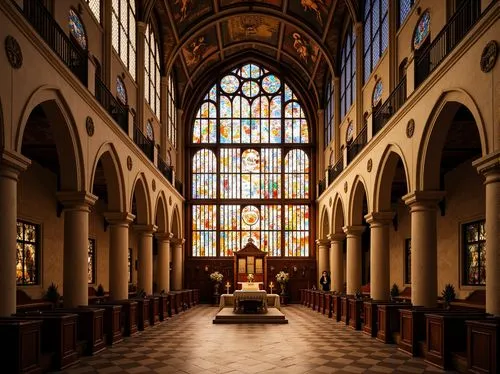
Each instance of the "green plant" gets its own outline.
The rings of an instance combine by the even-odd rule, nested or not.
[[[399,292],[400,293],[398,285],[395,283],[394,283],[390,291],[390,296],[393,298],[399,296]]]
[[[105,293],[102,284],[99,284],[96,291],[96,296],[104,296]]]
[[[451,301],[455,300],[456,296],[455,290],[453,285],[451,284],[446,284],[441,294],[444,301],[445,307],[448,307]]]
[[[60,295],[58,291],[58,286],[56,285],[52,282],[47,289],[43,297],[46,300],[55,303],[59,301],[60,297]]]

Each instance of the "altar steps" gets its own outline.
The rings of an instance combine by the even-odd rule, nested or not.
[[[256,313],[243,313],[239,314],[233,313],[233,308],[231,307],[229,308],[224,308],[217,313],[213,320],[213,324],[246,324],[250,323],[259,324],[287,324],[288,322],[285,316],[282,312],[275,308],[268,308],[268,312],[264,314]]]

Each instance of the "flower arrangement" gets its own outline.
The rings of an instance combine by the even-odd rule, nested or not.
[[[289,273],[285,273],[284,271],[280,271],[280,272],[276,274],[276,279],[278,283],[282,283],[283,284],[289,281]]]
[[[214,272],[210,274],[210,279],[218,283],[222,282],[223,278],[223,274],[222,274],[217,271]]]
[[[251,283],[254,281],[254,275],[251,273],[250,272],[247,276],[247,280],[250,284]]]

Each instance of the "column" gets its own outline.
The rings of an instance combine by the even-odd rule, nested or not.
[[[343,248],[343,241],[345,238],[345,234],[341,233],[330,235],[328,237],[331,242],[330,255],[330,263],[331,277],[332,285],[331,290],[338,293],[342,293],[344,289]]]
[[[157,228],[155,225],[135,225],[134,228],[138,233],[138,283],[137,287],[139,291],[142,290],[148,295],[153,294],[153,234]]]
[[[109,224],[109,286],[110,298],[113,300],[119,300],[128,299],[128,259],[129,237],[129,226],[135,216],[126,212],[110,212],[104,214],[105,218]]]
[[[30,160],[19,154],[4,150],[0,152],[0,215],[1,219],[0,230],[0,288],[2,291],[0,306],[0,317],[7,317],[16,312],[16,256],[17,230],[16,226],[17,220],[17,186],[19,174],[27,169],[31,162]]]
[[[410,209],[411,223],[412,256],[411,267],[412,280],[411,293],[411,301],[414,306],[435,307],[437,302],[437,232],[436,215],[439,201],[444,197],[445,193],[441,191],[416,191],[404,196],[403,199]]]
[[[472,163],[485,178],[485,183],[484,181],[486,198],[485,218],[486,244],[486,312],[498,317],[500,316],[500,150],[493,153]]]
[[[170,289],[170,241],[173,236],[173,233],[157,233],[156,236],[158,243],[157,271],[157,278],[158,290],[160,293],[163,289],[167,293]]]
[[[366,226],[358,225],[360,226],[345,226],[343,229],[347,239],[347,260],[346,264],[347,272],[346,270],[347,289],[346,293],[349,295],[353,295],[360,290],[361,286],[362,264],[362,259],[361,236]]]
[[[330,242],[327,240],[318,240],[320,239],[316,240],[316,244],[318,245],[318,268],[317,285],[318,289],[322,289],[320,282],[319,284],[319,279],[323,271],[329,271],[329,246]]]
[[[89,219],[90,207],[94,205],[97,197],[89,193],[83,191],[67,192],[57,192],[57,197],[63,206],[64,216],[64,234],[63,277],[63,287],[64,307],[69,308],[77,307],[81,305],[88,305],[88,247]]]
[[[371,233],[370,254],[370,282],[371,298],[375,300],[388,300],[390,296],[390,269],[389,264],[390,260],[389,253],[389,231],[390,225],[394,216],[394,212],[374,212],[365,216],[366,221],[370,226]]]
[[[172,253],[172,263],[173,279],[172,290],[181,290],[183,286],[183,245],[186,239],[177,239],[174,241],[172,241],[174,245]]]

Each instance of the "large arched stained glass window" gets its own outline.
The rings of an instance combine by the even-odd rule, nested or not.
[[[310,222],[312,203],[310,187],[311,169],[311,149],[309,128],[303,108],[289,85],[276,75],[254,64],[246,64],[229,72],[210,88],[200,104],[194,119],[191,136],[191,186],[189,218],[192,231],[190,247],[192,256],[230,256],[252,238],[257,246],[271,256],[310,256]]]
[[[135,0],[116,0],[112,2],[112,44],[124,65],[125,65],[133,78],[136,79],[136,13]]]
[[[374,68],[377,64],[388,45],[389,33],[389,18],[388,16],[389,0],[365,0],[364,5],[364,20],[363,24],[364,30],[364,82],[366,82]]]
[[[175,95],[174,80],[172,74],[168,77],[167,98],[167,136],[174,148],[176,148],[177,144],[177,125],[176,102]]]
[[[148,25],[146,30],[145,41],[146,45],[145,58],[145,97],[150,107],[157,117],[160,118],[160,89],[161,85],[160,78],[161,80],[160,71],[160,55],[158,43],[152,26]]]
[[[341,120],[344,118],[355,100],[356,90],[356,49],[355,45],[356,43],[355,34],[352,27],[352,23],[351,22],[345,34],[341,52],[341,71],[340,94],[340,100]]]

